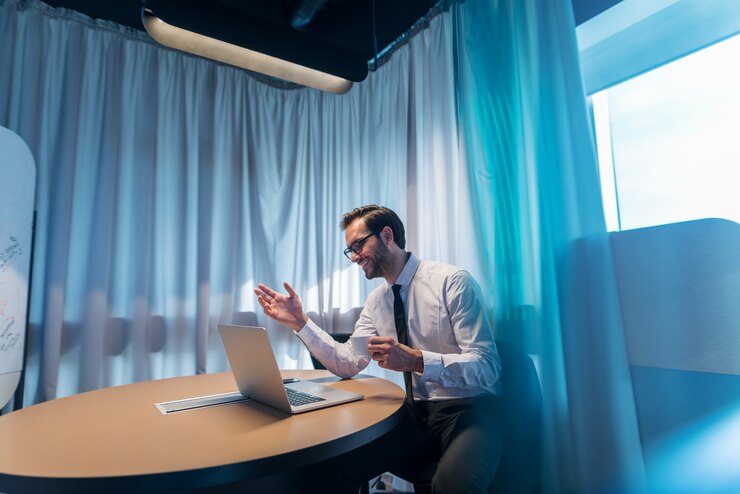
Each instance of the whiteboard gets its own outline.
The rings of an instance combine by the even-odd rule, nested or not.
[[[29,148],[19,136],[4,127],[0,127],[0,408],[6,404],[15,391],[22,371],[26,329],[30,264],[31,253],[36,172],[34,161]]]

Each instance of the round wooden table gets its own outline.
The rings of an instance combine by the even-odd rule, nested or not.
[[[92,391],[39,404],[0,417],[0,492],[11,494],[22,492],[171,492],[255,480],[310,466],[364,445],[388,431],[400,421],[405,394],[400,387],[384,379],[361,375],[349,380],[340,380],[325,370],[283,371],[283,376],[315,380],[333,386],[364,394],[364,400],[292,416],[250,400],[162,415],[155,403],[237,391],[232,373],[208,374],[144,382]]]

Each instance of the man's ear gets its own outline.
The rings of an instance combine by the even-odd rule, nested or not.
[[[390,243],[392,243],[394,239],[393,231],[392,230],[389,226],[385,226],[380,234],[383,235],[383,239],[387,244],[390,240]]]

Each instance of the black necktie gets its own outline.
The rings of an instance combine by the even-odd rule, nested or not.
[[[404,307],[400,292],[402,285],[393,285],[392,288],[394,295],[394,318],[397,335],[397,339],[399,343],[409,346],[407,336],[407,330]],[[411,371],[403,371],[407,400],[411,404],[413,404],[413,396],[411,376]]]

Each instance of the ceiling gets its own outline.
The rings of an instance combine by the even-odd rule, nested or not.
[[[357,82],[366,79],[368,61],[381,51],[406,32],[416,21],[425,16],[438,0],[210,0],[147,0],[146,5],[156,16],[169,24],[263,53],[345,78]],[[95,18],[108,20],[140,30],[144,30],[141,19],[142,0],[45,0],[49,5],[69,8]]]
[[[147,4],[157,14],[158,8],[176,7],[181,11],[197,12],[194,17],[201,17],[205,11],[215,11],[219,14],[230,15],[246,22],[263,22],[283,34],[283,30],[296,30],[357,52],[369,59],[374,55],[373,36],[373,6],[375,10],[375,23],[379,50],[388,45],[410,28],[415,22],[426,14],[440,0],[241,0],[177,1],[147,0]],[[141,17],[142,0],[116,0],[112,1],[88,0],[43,0],[49,5],[73,9],[91,17],[110,20],[143,31]],[[311,19],[297,30],[291,24],[291,20],[304,12],[303,18]]]
[[[146,4],[156,16],[168,23],[294,62],[356,81],[362,81],[366,77],[368,61],[405,33],[434,6],[447,2],[436,0],[208,0],[147,0]],[[142,0],[43,0],[51,6],[68,8],[85,14],[93,18],[109,20],[139,30],[144,30],[141,19]],[[577,25],[621,0],[572,0]]]

